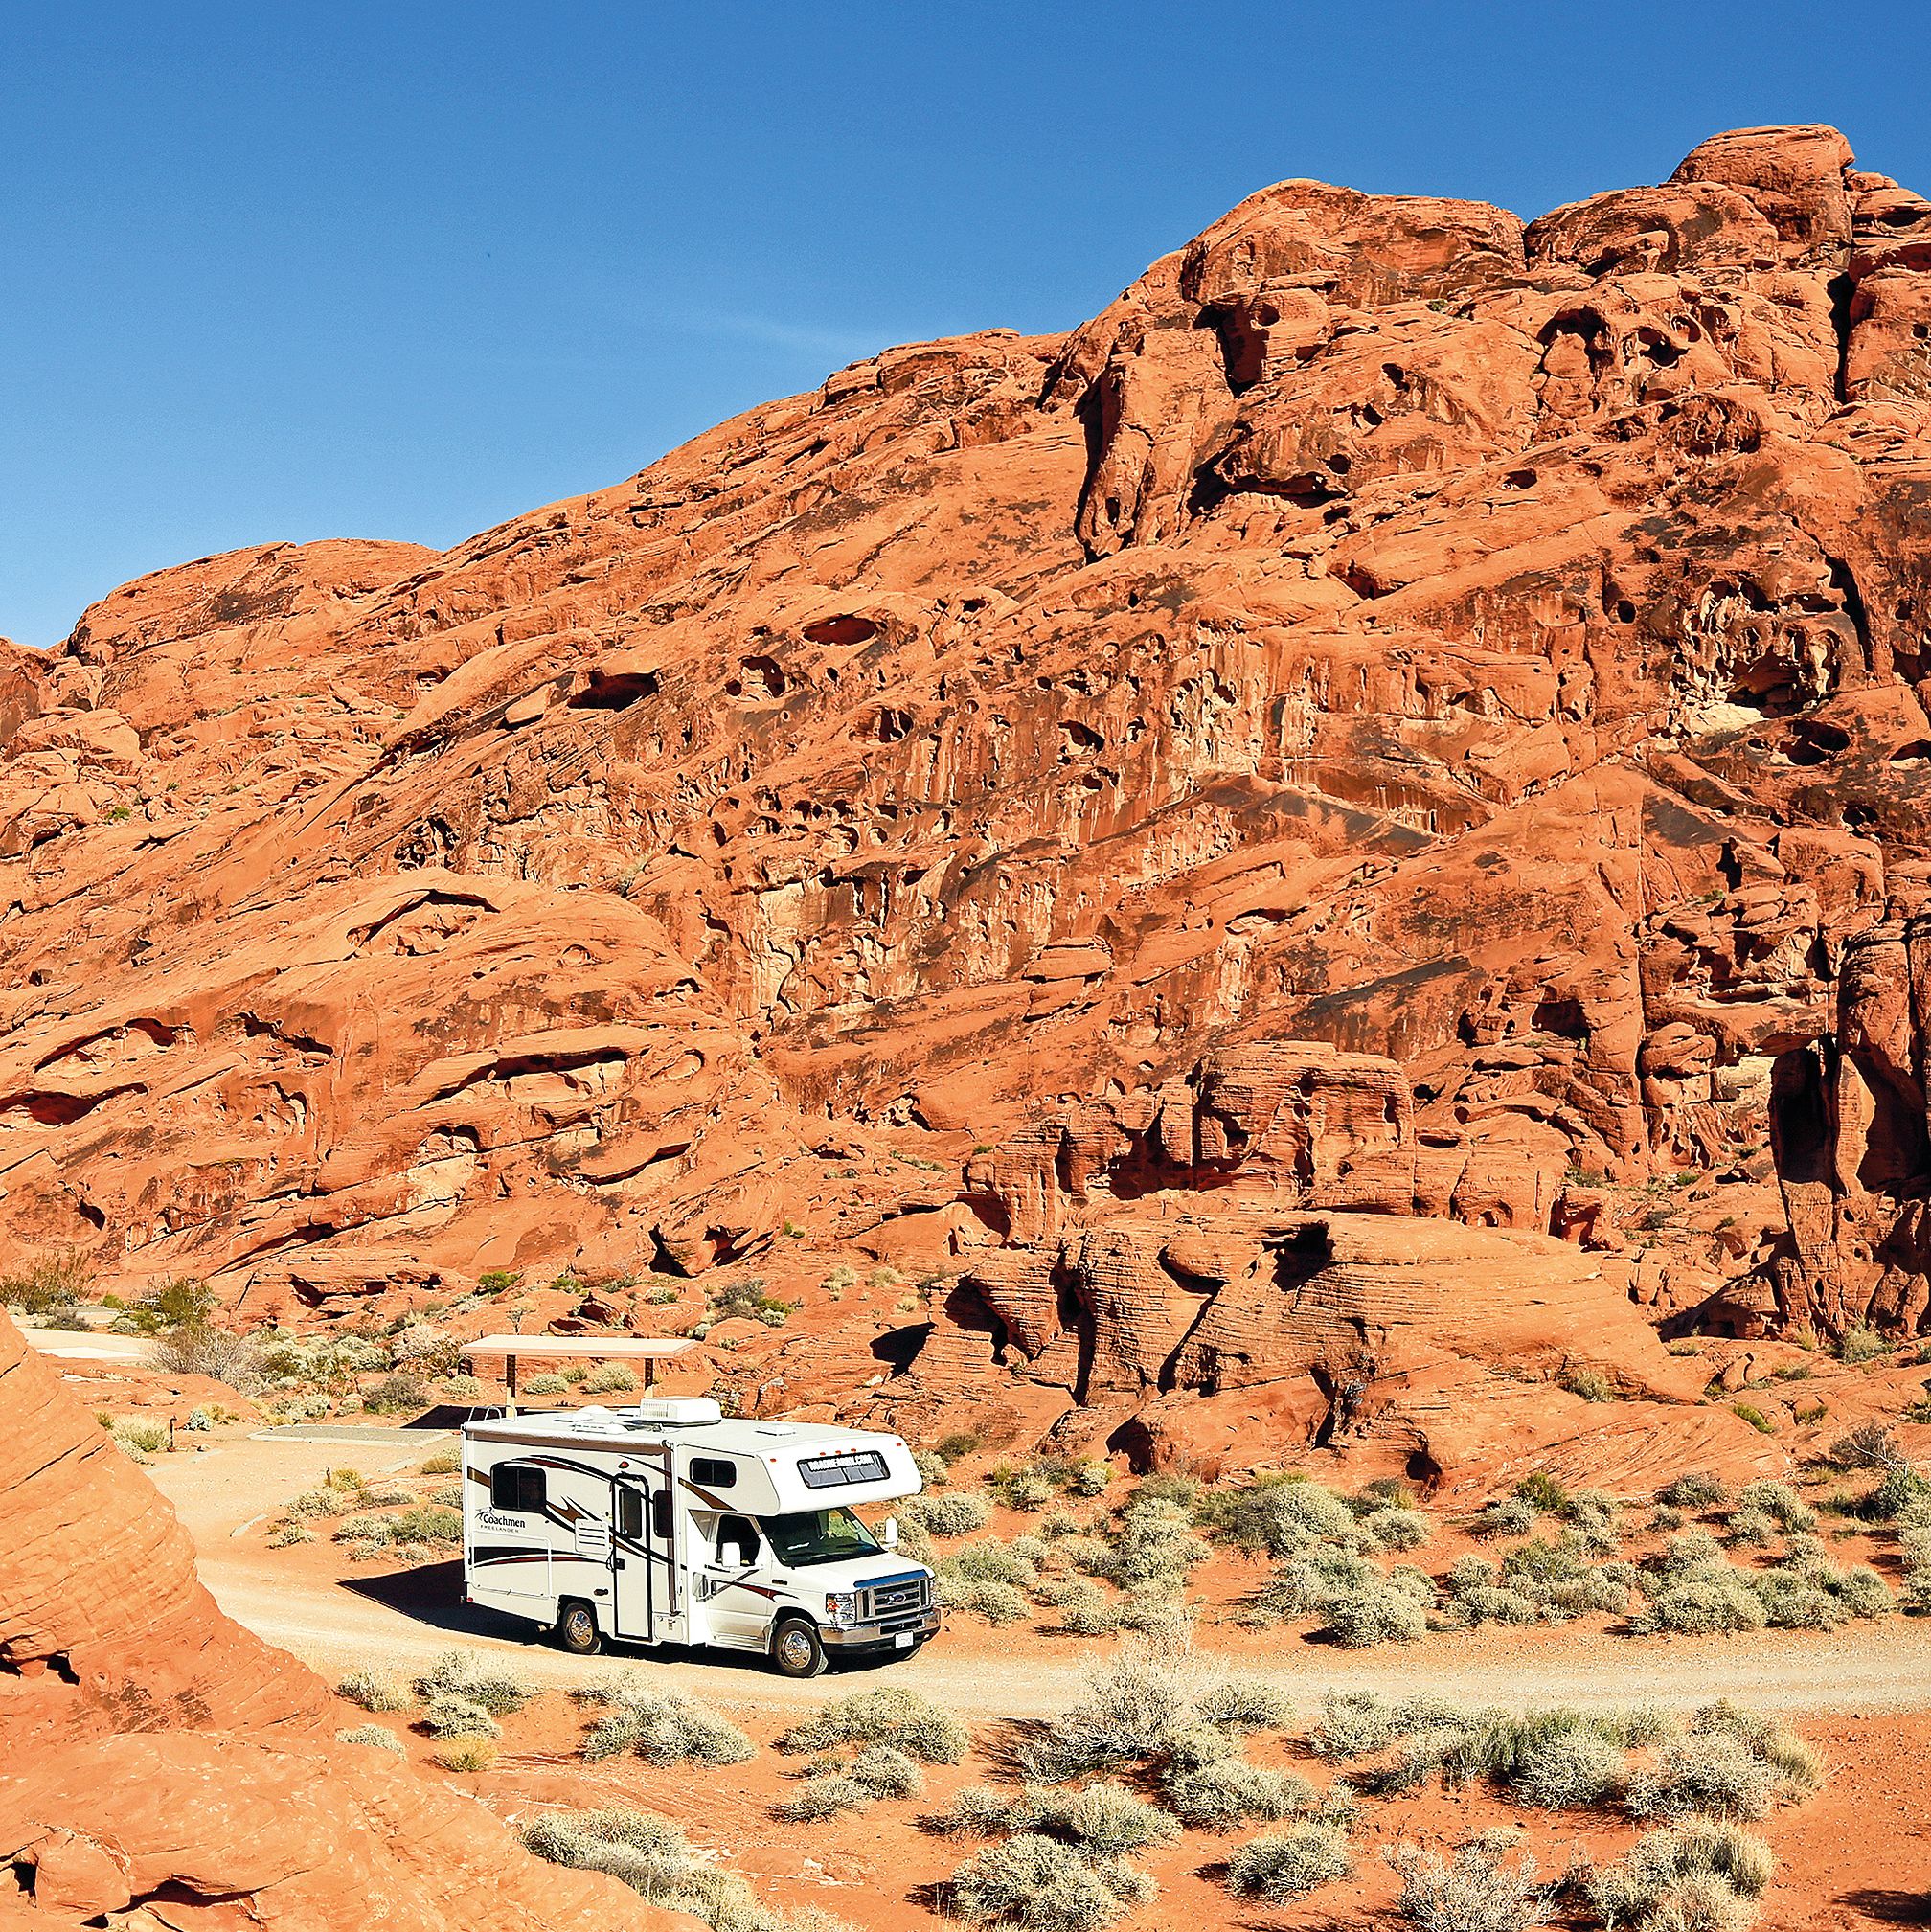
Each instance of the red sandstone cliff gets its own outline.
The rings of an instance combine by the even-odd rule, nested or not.
[[[1857,166],[1830,128],[1721,134],[1659,187],[1613,191],[1528,223],[1493,207],[1285,182],[1253,195],[1067,336],[985,334],[891,351],[716,429],[619,486],[516,520],[441,556],[375,543],[264,547],[157,574],[93,605],[58,651],[0,655],[0,1248],[83,1241],[120,1283],[203,1276],[251,1313],[502,1266],[700,1270],[784,1245],[889,1244],[910,1220],[966,1267],[1008,1239],[1042,1242],[1145,1188],[1257,1188],[1288,1205],[1434,1214],[1538,1232],[1572,1224],[1564,1176],[1716,1165],[1761,1139],[1775,1062],[1829,1034],[1839,968],[1873,930],[1926,899],[1924,635],[1931,600],[1931,204]],[[1840,1323],[1879,1273],[1807,1204],[1768,1319]],[[1880,1309],[1920,1319],[1925,1261],[1905,1241]]]

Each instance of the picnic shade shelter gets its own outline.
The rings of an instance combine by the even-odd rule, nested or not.
[[[481,1337],[461,1346],[460,1358],[472,1362],[501,1358],[506,1362],[505,1381],[512,1408],[517,1395],[517,1364],[519,1356],[533,1356],[542,1360],[577,1358],[641,1362],[645,1388],[653,1387],[657,1363],[681,1358],[699,1346],[691,1338],[649,1338],[583,1334],[567,1335],[507,1333]]]

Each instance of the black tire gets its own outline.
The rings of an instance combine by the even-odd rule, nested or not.
[[[806,1618],[791,1617],[781,1621],[773,1632],[770,1654],[773,1666],[782,1674],[794,1678],[811,1678],[822,1674],[828,1667],[828,1655],[817,1629]]]
[[[554,1634],[558,1648],[572,1654],[585,1656],[597,1654],[602,1646],[602,1636],[595,1611],[588,1603],[574,1600],[565,1602],[560,1608]]]

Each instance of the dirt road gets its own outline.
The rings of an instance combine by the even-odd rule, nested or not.
[[[1902,1618],[1823,1636],[1772,1633],[1747,1638],[1641,1640],[1580,1634],[1484,1632],[1352,1654],[1285,1637],[1277,1650],[1238,1660],[1241,1671],[1268,1680],[1309,1709],[1334,1689],[1406,1694],[1422,1689],[1467,1703],[1606,1705],[1650,1700],[1683,1708],[1725,1695],[1764,1708],[1822,1714],[1931,1708],[1931,1624]],[[378,1663],[421,1664],[453,1645],[513,1655],[527,1675],[564,1689],[608,1672],[609,1659],[573,1659],[539,1643],[510,1620],[462,1605],[458,1565],[352,1577],[341,1583],[300,1577],[273,1551],[235,1532],[347,1458],[340,1443],[232,1439],[204,1454],[159,1458],[150,1472],[198,1543],[202,1577],[227,1613],[331,1675]],[[1077,1697],[1085,1656],[1034,1639],[1015,1640],[1006,1651],[976,1630],[891,1668],[890,1681],[914,1687],[968,1716],[1022,1717],[1053,1714]],[[783,1708],[822,1702],[827,1686],[782,1679],[749,1658],[633,1650],[625,1660],[671,1685],[725,1705]],[[433,1443],[398,1454],[393,1443],[353,1459],[365,1473],[414,1467]]]

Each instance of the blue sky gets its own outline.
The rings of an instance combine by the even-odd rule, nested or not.
[[[1697,139],[1727,125],[1824,119],[1846,128],[1866,166],[1931,189],[1931,121],[1922,104],[1931,31],[1922,5],[1626,0],[1612,9],[1450,0],[1106,5],[660,0],[209,6],[0,4],[0,634],[54,643],[89,601],[139,572],[256,540],[357,534],[445,544],[527,508],[615,480],[713,421],[884,345],[989,325],[1063,329],[1254,188],[1287,175],[1491,199],[1529,215],[1599,189],[1661,178]]]

